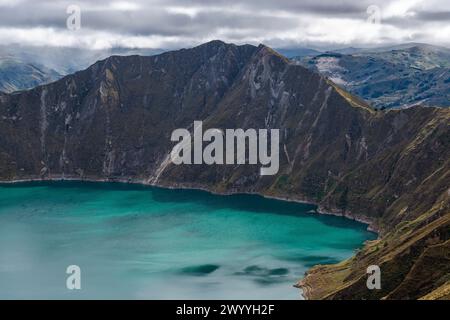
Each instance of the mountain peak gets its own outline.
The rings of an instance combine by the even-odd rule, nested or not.
[[[259,44],[259,46],[257,48],[257,53],[259,56],[272,55],[273,55],[281,59],[285,62],[288,63],[290,62],[288,58],[278,52],[270,47],[264,44]]]
[[[221,47],[230,46],[234,46],[233,44],[229,44],[224,42],[220,40],[211,40],[211,41],[203,43],[199,45],[192,48],[192,49],[201,48],[216,49]]]
[[[228,45],[232,45],[234,44],[227,43],[221,40],[215,39],[210,41],[209,41],[202,44],[199,46],[217,46]]]

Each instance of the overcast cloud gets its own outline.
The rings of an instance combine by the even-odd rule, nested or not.
[[[244,1],[160,0],[131,0],[127,1],[101,0],[93,1],[37,0],[0,0],[0,43],[5,44],[17,43],[29,45],[47,45],[102,49],[114,47],[158,48],[173,48],[191,46],[214,39],[237,43],[264,43],[273,47],[284,48],[301,46],[307,47],[375,46],[411,42],[423,42],[450,47],[450,0],[250,0]],[[77,4],[81,10],[81,29],[76,31],[66,29],[67,6]],[[380,9],[380,23],[370,23],[367,11],[370,5]]]

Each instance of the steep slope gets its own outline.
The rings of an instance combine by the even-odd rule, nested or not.
[[[295,59],[301,64],[328,77],[350,92],[363,98],[368,101],[376,108],[385,108],[409,106],[416,104],[446,107],[450,106],[450,49],[443,48],[420,44],[414,46],[383,51],[364,51],[351,54],[331,53],[322,54],[312,57],[299,57]]]
[[[448,265],[449,209],[450,109],[416,107],[404,110],[376,111],[316,73],[292,62],[265,46],[237,46],[214,41],[192,49],[175,51],[151,57],[111,57],[54,83],[23,92],[0,96],[0,180],[73,178],[98,180],[105,179],[149,183],[163,186],[195,187],[223,193],[252,192],[289,199],[310,201],[319,204],[322,210],[366,221],[381,232],[381,240],[366,245],[355,257],[336,266],[319,267],[312,270],[302,285],[309,289],[304,293],[310,298],[420,298],[440,288],[449,273],[440,266]],[[176,166],[170,163],[171,133],[176,128],[192,128],[193,120],[204,120],[204,128],[280,128],[280,170],[276,176],[259,176],[260,165]],[[390,284],[377,292],[366,290],[364,274],[368,263],[380,265]],[[436,275],[432,282],[428,272]],[[423,271],[412,274],[414,268]]]

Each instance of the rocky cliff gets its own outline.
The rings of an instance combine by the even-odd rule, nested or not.
[[[222,193],[249,192],[317,203],[322,210],[370,222],[372,227],[380,231],[380,239],[369,243],[352,258],[337,265],[314,267],[301,284],[308,298],[441,298],[449,286],[450,190],[450,109],[416,107],[404,110],[376,111],[321,76],[293,63],[266,46],[237,46],[214,41],[192,49],[169,52],[150,57],[133,56],[121,57],[113,56],[56,82],[19,93],[0,94],[0,179],[4,181],[28,179],[55,179],[64,178],[131,181],[173,187],[194,187]],[[203,120],[204,128],[280,128],[280,170],[276,176],[259,176],[260,165],[171,165],[169,154],[174,144],[169,139],[175,128],[191,128],[194,120]],[[382,290],[367,291],[365,269],[370,264],[379,264],[383,274]]]

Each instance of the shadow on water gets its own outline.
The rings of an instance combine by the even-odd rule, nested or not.
[[[212,264],[205,264],[203,265],[191,266],[181,269],[181,273],[193,276],[204,276],[212,273],[218,269],[220,268],[220,266]]]
[[[247,267],[241,272],[234,273],[237,275],[242,275],[261,276],[277,276],[286,275],[289,273],[289,269],[285,268],[276,268],[272,269],[256,265],[252,265]]]
[[[205,212],[224,209],[230,209],[238,211],[244,211],[256,213],[264,213],[304,217],[313,216],[320,222],[325,225],[346,229],[353,229],[366,230],[367,226],[362,223],[338,216],[317,214],[317,205],[266,198],[260,195],[250,194],[216,195],[207,191],[191,189],[169,189],[153,186],[115,182],[62,181],[35,181],[31,182],[22,182],[14,184],[4,184],[0,183],[0,188],[4,187],[11,188],[34,187],[55,187],[69,189],[83,189],[83,193],[89,190],[110,191],[146,191],[151,193],[148,199],[149,201],[153,200],[163,203],[179,203],[188,202],[199,205],[204,207]],[[124,198],[118,197],[115,204],[122,207],[127,207],[136,202],[134,200],[142,201],[146,198],[135,194]]]
[[[255,282],[261,285],[269,285],[287,281],[287,277],[290,272],[288,268],[269,268],[257,265],[253,265],[246,267],[241,271],[234,274],[237,276],[243,276],[252,278],[254,282]]]

